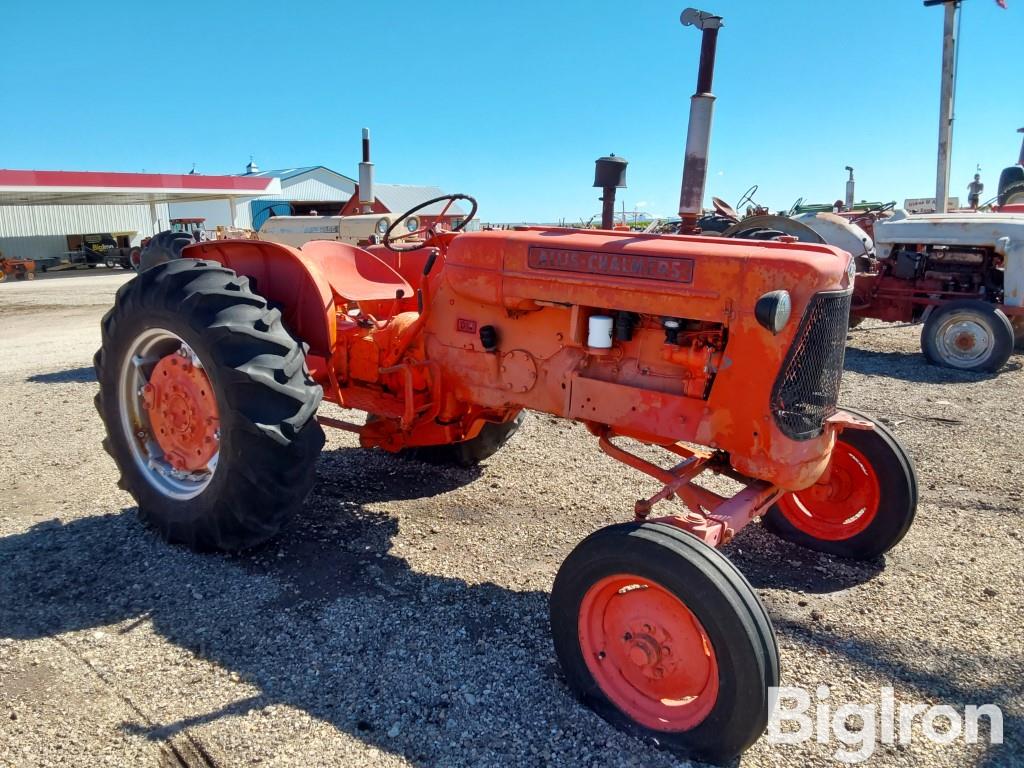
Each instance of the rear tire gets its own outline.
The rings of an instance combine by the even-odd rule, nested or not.
[[[181,259],[183,250],[190,245],[195,244],[195,240],[188,234],[167,230],[154,235],[146,246],[141,251],[138,271],[141,272],[163,263]]]
[[[489,458],[499,451],[518,430],[526,417],[526,412],[520,412],[514,419],[500,424],[487,422],[476,437],[463,442],[440,445],[407,448],[398,452],[399,456],[416,460],[435,465],[444,466],[472,467]]]
[[[1007,205],[1024,203],[1024,183],[1019,183],[1009,186],[1002,195],[1003,201],[1000,205]]]
[[[934,309],[928,316],[921,333],[921,347],[927,359],[934,364],[966,371],[995,373],[1005,365],[1013,351],[1014,343],[1014,331],[1009,319],[1001,310],[986,302],[974,299],[964,299],[950,302]]]
[[[632,523],[601,528],[579,544],[562,564],[553,586],[550,601],[550,617],[555,649],[571,691],[615,727],[687,757],[718,763],[732,760],[757,740],[769,722],[769,689],[779,684],[778,648],[768,615],[749,583],[726,557],[686,532],[661,523]]]
[[[303,348],[284,330],[278,310],[268,308],[266,300],[250,291],[247,279],[214,263],[183,259],[149,269],[119,288],[115,304],[102,320],[102,346],[93,359],[100,388],[95,403],[108,431],[104,446],[121,470],[120,486],[137,500],[140,517],[168,541],[201,550],[240,550],[271,539],[302,504],[314,484],[316,459],[325,439],[315,417],[322,393],[306,371]],[[158,438],[135,401],[134,375],[173,355],[174,349],[132,362],[141,339],[160,335],[180,341],[194,352],[216,398],[218,457],[200,483],[195,476],[168,470],[158,450],[148,448]]]
[[[782,538],[809,549],[851,559],[871,560],[894,548],[904,537],[913,523],[918,501],[916,470],[910,457],[894,435],[880,422],[861,412],[844,408],[847,412],[874,423],[873,431],[846,429],[841,433],[834,450],[829,483],[816,485],[802,491],[788,493],[772,506],[762,519],[765,528]]]

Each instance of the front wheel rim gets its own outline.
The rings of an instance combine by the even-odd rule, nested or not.
[[[220,454],[220,428],[214,391],[201,361],[188,344],[173,332],[158,328],[150,328],[138,335],[129,346],[122,363],[118,392],[122,430],[133,461],[145,481],[163,496],[182,501],[194,498],[205,490],[215,474]]]
[[[944,319],[937,329],[935,336],[938,348],[944,362],[956,367],[971,368],[984,364],[990,356],[995,345],[990,328],[975,315],[966,313],[955,313]]]
[[[678,596],[653,580],[626,573],[605,577],[591,586],[581,602],[578,620],[578,636],[584,660],[593,678],[607,698],[633,721],[652,730],[671,732],[688,731],[700,724],[712,710],[718,698],[719,676],[716,654],[706,630]]]
[[[777,503],[782,515],[797,529],[819,540],[836,541],[846,540],[866,530],[878,515],[881,494],[879,481],[876,471],[863,453],[846,442],[838,441],[833,448],[828,472],[825,478],[809,488],[786,494]]]

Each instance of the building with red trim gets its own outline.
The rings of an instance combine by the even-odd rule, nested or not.
[[[281,194],[280,182],[276,177],[253,176],[220,176],[134,173],[15,170],[0,169],[0,250],[6,256],[23,259],[50,259],[78,249],[88,234],[110,234],[120,246],[138,245],[142,239],[169,227],[169,204],[216,200],[224,201],[230,212],[238,212],[238,201]]]

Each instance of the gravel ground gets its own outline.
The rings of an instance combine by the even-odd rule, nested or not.
[[[100,447],[102,428],[94,409],[91,357],[99,342],[98,320],[126,275],[105,273],[0,286],[0,392],[5,424],[0,441],[0,766],[92,765],[233,766],[679,765],[672,756],[617,732],[573,700],[560,677],[547,629],[546,597],[558,565],[575,543],[597,527],[629,518],[634,499],[652,492],[651,483],[603,456],[582,427],[533,414],[516,437],[480,471],[444,471],[359,449],[351,435],[331,432],[318,471],[320,481],[303,514],[273,545],[241,556],[201,556],[163,544],[137,521],[131,497],[115,488],[116,468]],[[726,549],[765,601],[777,627],[785,685],[830,686],[829,705],[878,702],[881,688],[891,685],[899,702],[999,704],[1005,714],[1005,745],[935,745],[916,735],[909,746],[877,746],[870,765],[894,766],[1024,765],[1021,540],[1024,357],[1016,356],[998,378],[964,374],[928,367],[918,351],[917,329],[868,323],[851,333],[843,401],[884,418],[917,462],[922,488],[918,519],[905,541],[882,562],[854,565],[781,543],[754,524]],[[836,743],[771,746],[763,738],[739,761],[742,766],[835,765]]]

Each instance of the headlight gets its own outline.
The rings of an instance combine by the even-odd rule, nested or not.
[[[760,325],[777,335],[787,324],[792,312],[792,304],[790,294],[785,290],[777,290],[762,295],[757,301],[755,307],[755,317]]]
[[[851,257],[847,269],[848,285],[852,285],[854,282],[856,274],[856,263],[855,258]]]
[[[386,234],[390,224],[387,218],[381,218],[376,225],[376,233],[382,236]]]
[[[410,217],[406,220],[405,224],[409,232],[415,232],[419,227],[419,222],[417,217]]]

